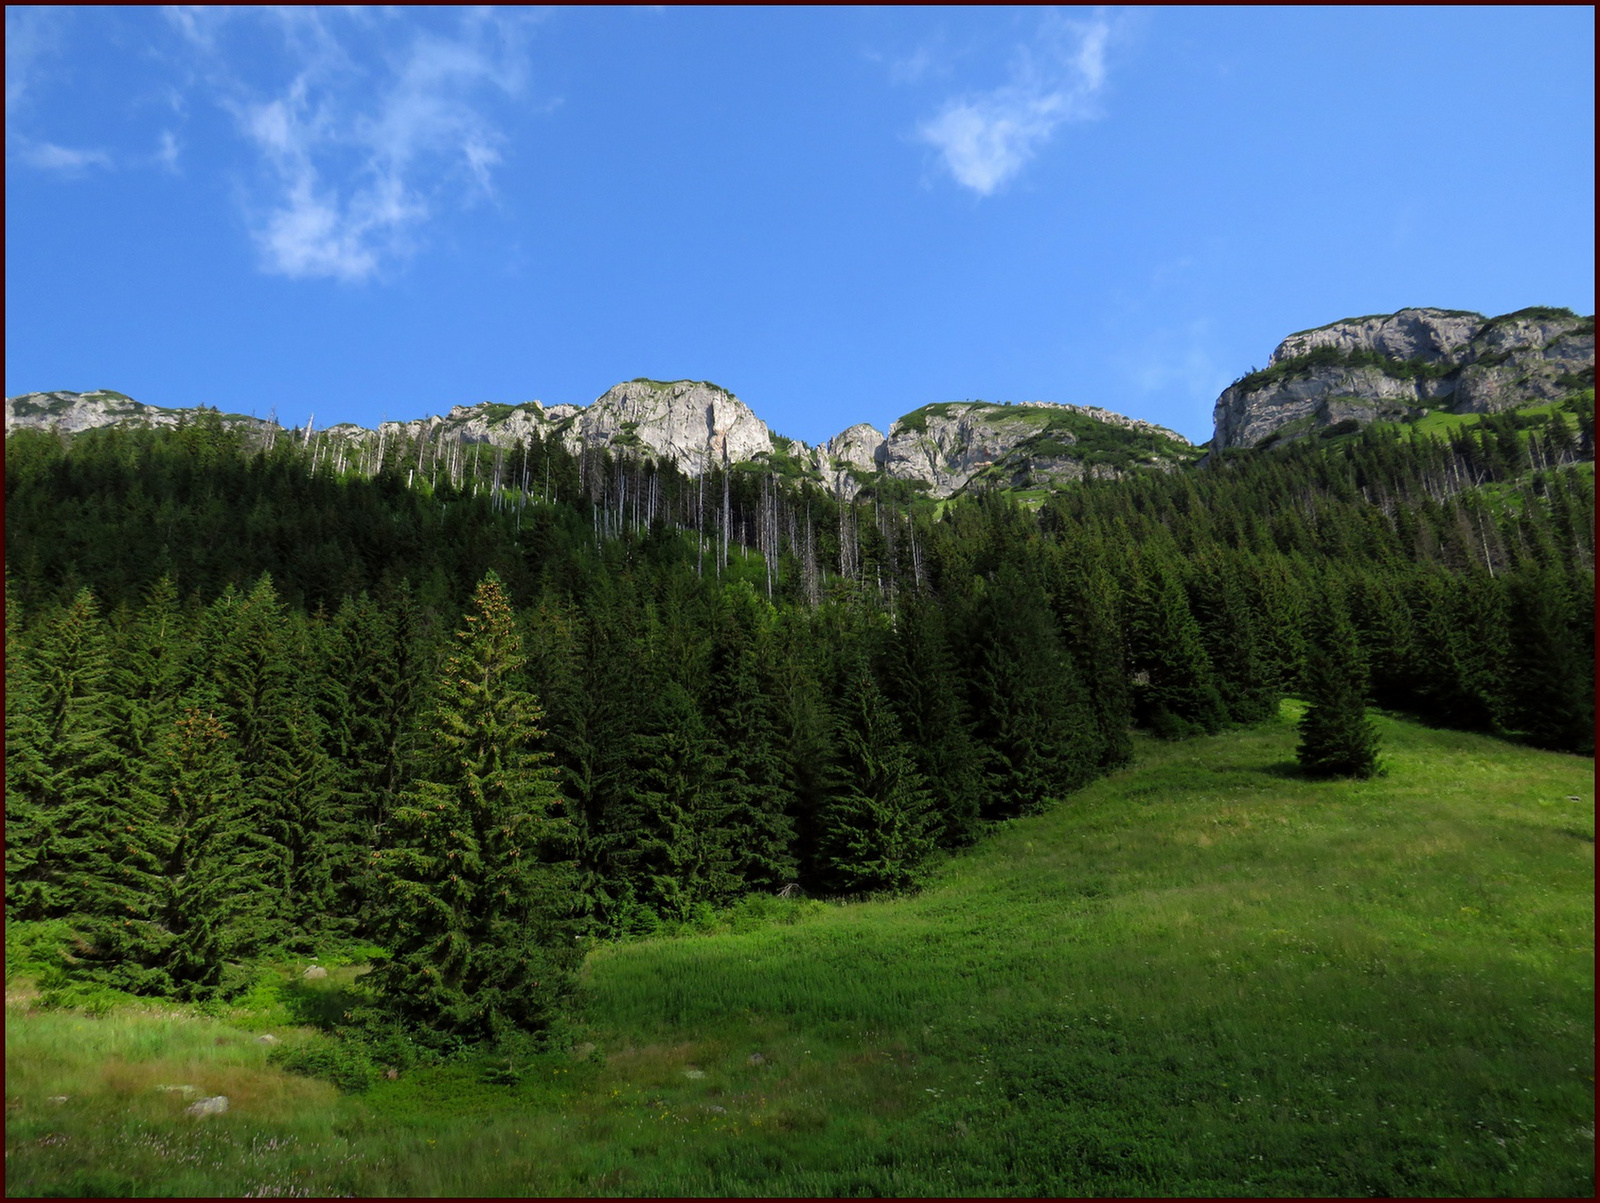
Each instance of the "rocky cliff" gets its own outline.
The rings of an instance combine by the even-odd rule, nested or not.
[[[1339,422],[1410,421],[1434,409],[1483,413],[1557,400],[1594,383],[1594,320],[1562,309],[1535,308],[1491,318],[1472,312],[1435,309],[1405,309],[1394,314],[1349,319],[1287,337],[1274,352],[1266,367],[1241,378],[1221,394],[1214,409],[1214,448],[1252,447],[1286,438],[1301,437]]]
[[[523,404],[458,406],[442,416],[382,423],[376,431],[349,424],[333,425],[320,432],[342,465],[375,465],[385,444],[401,438],[431,446],[485,444],[507,448],[535,436],[557,440],[574,453],[587,448],[623,449],[673,463],[692,476],[721,465],[762,462],[809,478],[849,498],[879,478],[902,481],[936,498],[948,497],[975,480],[1002,487],[1042,487],[1087,476],[1112,476],[1142,468],[1167,469],[1199,453],[1176,432],[1097,408],[1030,402],[1011,405],[957,401],[923,407],[892,424],[887,434],[861,423],[814,447],[775,436],[747,405],[724,389],[705,382],[636,380],[614,386],[589,406]],[[112,392],[82,393],[33,393],[6,400],[6,428],[55,428],[67,433],[108,425],[176,425],[196,411],[159,409]],[[267,420],[224,414],[224,424],[248,424],[269,437],[280,428]]]
[[[981,402],[955,402],[926,406],[893,422],[876,457],[889,477],[925,485],[932,496],[947,497],[976,481],[1014,488],[1039,487],[1087,477],[1113,477],[1138,468],[1169,469],[1193,457],[1190,442],[1174,431],[1094,407],[1032,402],[1005,405]]]

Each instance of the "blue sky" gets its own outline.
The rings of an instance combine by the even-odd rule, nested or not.
[[[210,404],[302,424],[415,417],[478,401],[584,403],[633,376],[709,379],[735,391],[778,431],[816,443],[858,420],[880,425],[926,402],[972,398],[1093,403],[1209,438],[1215,395],[1293,331],[1344,317],[1425,304],[1495,313],[1540,303],[1594,312],[1594,9],[940,10],[6,10],[6,392],[110,387],[159,406]]]

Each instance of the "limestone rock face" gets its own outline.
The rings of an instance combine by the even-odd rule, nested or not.
[[[1247,381],[1224,390],[1215,406],[1213,447],[1254,447],[1281,430],[1300,435],[1352,418],[1364,423],[1376,420],[1401,421],[1420,416],[1428,408],[1448,408],[1454,390],[1451,382],[1422,378],[1396,378],[1375,367],[1334,365],[1313,368],[1254,389]]]
[[[1594,321],[1563,310],[1533,309],[1493,318],[1460,311],[1409,308],[1392,315],[1353,319],[1289,336],[1275,350],[1266,369],[1249,374],[1223,392],[1215,405],[1213,448],[1257,446],[1269,439],[1302,437],[1337,422],[1407,421],[1434,409],[1483,413],[1558,400],[1580,387],[1592,387],[1594,368]]]
[[[191,409],[170,409],[144,404],[117,392],[99,390],[86,393],[59,391],[25,394],[5,399],[5,432],[23,428],[54,429],[66,434],[107,426],[131,425],[149,427],[174,427],[186,419],[192,421],[196,411]],[[221,419],[225,426],[243,425],[262,429],[270,424],[265,420],[237,414],[222,414]]]
[[[1404,309],[1394,314],[1354,319],[1291,335],[1278,346],[1269,362],[1270,367],[1321,348],[1330,348],[1343,352],[1373,351],[1396,360],[1420,359],[1430,363],[1455,358],[1484,326],[1486,318],[1476,313],[1430,309]]]
[[[930,496],[943,499],[966,487],[977,477],[1009,487],[1045,486],[1086,478],[1113,478],[1132,465],[1161,469],[1173,467],[1191,447],[1187,439],[1172,430],[1095,407],[1033,401],[1008,406],[982,402],[953,402],[925,407],[892,424],[877,459],[888,476],[925,486]],[[1133,438],[1111,440],[1127,445],[1117,464],[1098,458],[1095,448],[1078,448],[1081,437],[1100,442],[1107,426],[1128,432]]]
[[[884,463],[889,474],[900,479],[926,482],[932,496],[945,497],[965,486],[979,470],[1006,456],[1029,434],[1002,407],[972,403],[958,403],[939,407],[944,413],[928,413],[918,421],[903,418],[891,424],[885,444]]]
[[[573,415],[573,425],[563,434],[567,446],[575,450],[584,445],[630,446],[673,462],[690,475],[699,475],[710,467],[747,461],[772,452],[774,448],[769,428],[744,403],[725,390],[707,383],[683,381],[668,383],[638,380],[615,386],[589,406]]]
[[[862,489],[861,478],[870,477],[882,468],[885,439],[884,433],[865,422],[854,425],[812,450],[810,459],[825,485],[846,498],[852,498]]]

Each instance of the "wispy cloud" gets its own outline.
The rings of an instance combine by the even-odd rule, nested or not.
[[[1231,380],[1230,372],[1216,354],[1215,339],[1209,323],[1197,319],[1179,327],[1165,327],[1148,333],[1134,355],[1123,362],[1125,374],[1136,388],[1143,394],[1174,394],[1188,401],[1212,402]]]
[[[1108,19],[1099,15],[1087,22],[1069,21],[1050,13],[1033,42],[1018,47],[1007,82],[991,90],[961,95],[947,101],[936,116],[919,127],[918,138],[938,149],[943,165],[959,183],[984,197],[993,194],[1016,176],[1058,127],[1067,122],[1089,120],[1099,115],[1097,100],[1106,80],[1105,52],[1113,27]]]
[[[112,157],[103,149],[66,147],[30,136],[22,127],[22,117],[57,45],[60,15],[45,8],[7,7],[5,18],[6,61],[5,128],[7,160],[15,159],[30,167],[67,174],[80,174],[92,168],[112,167]]]
[[[160,137],[158,148],[153,157],[153,161],[167,170],[173,172],[177,172],[181,146],[175,134],[170,130],[163,130]]]
[[[90,168],[108,168],[112,166],[111,156],[103,150],[74,148],[59,146],[52,143],[23,140],[18,149],[22,160],[33,167],[70,173],[82,172]]]
[[[182,9],[171,17],[191,46],[211,63],[210,77],[223,89],[223,102],[259,161],[260,183],[244,204],[265,271],[295,278],[369,279],[410,254],[419,243],[421,229],[441,205],[493,195],[493,172],[502,160],[504,137],[486,112],[493,96],[517,96],[525,85],[526,18],[469,11],[452,32],[438,33],[368,12],[347,15],[300,9],[252,15],[281,40],[292,77],[264,94],[239,87],[223,26],[238,17]]]

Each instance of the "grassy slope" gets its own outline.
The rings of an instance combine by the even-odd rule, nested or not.
[[[117,1013],[100,1019],[7,1006],[7,1168],[10,1191],[242,1192],[253,1187],[358,1193],[858,1194],[864,1193],[1588,1195],[1593,1192],[1593,762],[1381,718],[1390,775],[1369,783],[1310,783],[1292,774],[1292,703],[1278,724],[1186,744],[1139,743],[1138,764],[1040,816],[1010,824],[945,869],[920,897],[844,906],[812,904],[743,919],[749,930],[601,948],[588,961],[575,1040],[596,1042],[604,1057],[533,1061],[519,1086],[487,1086],[470,1065],[415,1071],[357,1098],[278,1073],[236,1022]],[[153,1084],[178,1082],[235,1096],[229,1116],[196,1123]],[[335,972],[329,1004],[350,981]]]

